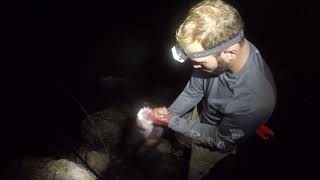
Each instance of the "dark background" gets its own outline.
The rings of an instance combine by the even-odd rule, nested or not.
[[[147,94],[163,87],[173,88],[175,96],[182,89],[190,74],[191,68],[188,64],[182,65],[171,61],[170,49],[174,42],[174,33],[195,1],[190,0],[134,1],[40,1],[12,2],[4,12],[3,35],[4,51],[2,61],[2,101],[4,113],[1,119],[1,139],[2,157],[7,161],[29,153],[46,151],[51,141],[57,138],[59,132],[67,131],[77,133],[77,126],[85,116],[72,97],[76,97],[90,114],[103,108],[100,97],[102,93],[99,83],[103,77],[119,77],[128,79],[128,91],[133,89]],[[257,176],[278,177],[309,176],[314,170],[312,163],[317,154],[315,150],[317,133],[316,124],[319,119],[316,114],[317,82],[318,82],[316,40],[316,7],[313,1],[275,1],[235,0],[230,2],[238,8],[246,23],[245,33],[248,40],[257,46],[272,70],[278,87],[278,103],[273,116],[268,125],[272,127],[276,133],[276,138],[269,143],[259,143],[250,153],[256,152],[254,161],[248,167],[247,172]],[[117,94],[120,100],[124,94]],[[120,92],[125,94],[127,89]],[[259,156],[260,151],[264,156]],[[110,96],[110,107],[112,101]]]

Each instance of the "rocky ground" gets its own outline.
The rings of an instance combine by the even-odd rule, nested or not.
[[[79,133],[67,133],[61,130],[53,131],[53,138],[44,144],[47,148],[39,148],[30,142],[35,147],[19,156],[10,158],[4,165],[4,179],[17,180],[94,180],[99,179],[122,180],[136,180],[157,179],[161,180],[186,179],[189,155],[189,150],[179,144],[174,140],[172,132],[165,130],[161,140],[155,145],[150,147],[144,145],[144,140],[137,131],[135,124],[136,114],[144,105],[157,106],[167,106],[176,94],[172,87],[161,87],[161,85],[153,85],[148,88],[142,85],[138,88],[131,86],[127,79],[120,77],[109,77],[100,79],[101,94],[98,93],[98,100],[94,113],[81,112],[88,115],[78,125],[74,125],[75,129],[79,128]],[[276,157],[281,157],[278,162],[283,162],[284,157],[282,152],[276,149],[280,146],[276,138],[266,142],[261,142],[255,137],[238,149],[238,154],[229,156],[212,170],[207,179],[213,178],[220,179],[239,178],[254,179],[256,174],[263,174],[268,170],[273,172],[262,176],[266,179],[274,176],[278,166],[270,167]],[[80,102],[77,106],[82,106],[82,111],[86,111]]]
[[[101,80],[101,91],[106,93],[101,93],[100,100],[97,104],[97,108],[95,112],[86,116],[79,124],[79,133],[67,132],[58,129],[52,134],[53,138],[44,143],[47,147],[37,148],[37,145],[30,143],[35,148],[30,148],[30,152],[24,152],[19,156],[9,158],[3,166],[4,173],[3,179],[20,180],[68,180],[121,179],[161,179],[165,177],[167,179],[183,179],[185,175],[187,162],[186,155],[180,149],[174,149],[172,145],[169,141],[168,135],[164,135],[163,139],[152,147],[144,145],[144,138],[136,131],[135,118],[138,108],[142,108],[145,104],[154,105],[165,105],[169,103],[166,97],[169,92],[165,90],[159,91],[162,94],[152,94],[154,93],[141,94],[137,91],[128,91],[128,83],[126,79],[108,77]],[[79,109],[83,108],[79,102]],[[87,113],[84,108],[82,113]]]

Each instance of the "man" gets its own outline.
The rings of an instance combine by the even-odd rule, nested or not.
[[[178,45],[172,48],[174,58],[180,62],[190,60],[194,68],[192,76],[183,91],[168,109],[164,107],[154,109],[148,114],[155,125],[167,126],[174,131],[181,137],[185,137],[182,141],[188,144],[185,139],[190,139],[191,152],[188,179],[200,179],[206,175],[210,169],[221,159],[235,150],[236,146],[255,133],[256,129],[268,121],[273,111],[276,101],[276,91],[271,72],[256,47],[245,38],[243,30],[244,24],[240,15],[236,9],[222,0],[204,0],[191,9],[187,17],[178,30],[176,34]]]

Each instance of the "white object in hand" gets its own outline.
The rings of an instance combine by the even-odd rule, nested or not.
[[[137,115],[137,123],[139,127],[143,129],[143,132],[142,132],[145,137],[148,137],[152,131],[153,127],[153,123],[152,122],[149,118],[148,116],[148,112],[152,111],[151,110],[151,109],[147,107],[143,107],[145,108],[140,109]]]

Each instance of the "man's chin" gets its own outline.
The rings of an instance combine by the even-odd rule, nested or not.
[[[216,70],[205,69],[201,69],[205,72],[210,73],[216,75],[218,75],[224,73],[224,71],[220,71],[215,69]]]
[[[203,71],[209,73],[214,73],[215,71],[216,70],[204,69],[200,69]]]

